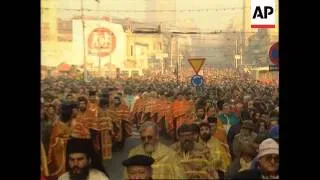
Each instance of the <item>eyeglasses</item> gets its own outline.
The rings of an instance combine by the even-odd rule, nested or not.
[[[270,162],[273,160],[276,162],[279,162],[279,156],[277,155],[267,155],[266,154],[265,159]]]

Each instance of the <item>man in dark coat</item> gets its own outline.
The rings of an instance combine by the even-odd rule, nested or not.
[[[241,150],[240,157],[233,160],[233,161],[230,166],[229,166],[225,175],[226,178],[229,179],[233,177],[239,172],[249,169],[251,165],[253,160],[257,154],[257,152],[255,148],[252,144],[249,145],[241,146]]]
[[[233,153],[234,157],[240,157],[240,147],[241,145],[252,144],[255,139],[257,135],[253,132],[255,127],[254,126],[253,122],[250,120],[244,120],[241,126],[240,133],[235,136],[233,141],[232,148]]]
[[[254,169],[246,170],[240,172],[231,179],[279,179],[279,147],[278,143],[274,140],[270,138],[268,138],[261,143],[259,147],[258,160],[258,168]]]

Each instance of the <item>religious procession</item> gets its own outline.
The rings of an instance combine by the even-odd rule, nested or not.
[[[104,167],[104,162],[109,161],[118,153],[125,150],[126,143],[135,135],[141,140],[131,149],[127,149],[126,155],[129,159],[140,155],[147,156],[140,159],[152,158],[153,164],[149,164],[151,171],[142,171],[154,179],[214,179],[233,178],[251,170],[266,173],[275,178],[277,177],[279,149],[278,148],[279,133],[278,119],[279,113],[277,84],[269,84],[255,81],[234,70],[229,69],[212,71],[206,85],[200,94],[190,83],[180,82],[179,86],[173,81],[163,82],[161,76],[153,76],[125,79],[106,79],[100,78],[94,79],[89,83],[64,77],[58,78],[47,78],[42,81],[41,114],[41,125],[42,175],[49,179],[56,179],[89,172],[91,178],[91,168],[98,170],[97,176],[103,176],[106,180],[110,171]],[[141,173],[139,168],[146,167],[143,161],[132,164],[126,165],[123,171],[123,179],[131,179]],[[124,161],[126,157],[116,158]]]
[[[136,0],[132,1],[74,0],[41,0],[41,139],[40,143],[41,153],[41,180],[113,180],[226,179],[279,179],[279,73],[278,12],[277,1],[266,1],[274,10],[265,18],[252,20],[251,12],[256,12],[253,8],[265,1],[253,0],[204,1],[181,0]],[[261,9],[255,14],[256,18],[262,18]]]

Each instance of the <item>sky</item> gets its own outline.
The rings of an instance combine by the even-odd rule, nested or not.
[[[194,26],[201,28],[202,30],[213,29],[224,29],[231,23],[231,19],[242,14],[240,9],[232,10],[228,10],[222,11],[222,9],[227,8],[242,8],[242,0],[161,0],[161,4],[165,4],[165,2],[171,3],[174,1],[176,1],[176,10],[203,9],[213,9],[215,10],[203,11],[199,12],[195,11],[189,12],[176,12],[176,19],[183,22],[186,21],[193,22]],[[98,3],[94,0],[83,0],[84,8],[91,10],[96,12],[85,12],[86,14],[91,15],[98,15],[113,16],[121,18],[129,17],[134,20],[138,20],[143,21],[146,17],[150,16],[153,12],[97,12],[97,10],[126,10],[130,11],[137,10],[147,10],[147,3],[157,0],[100,0],[100,3]],[[81,5],[81,0],[51,0],[55,2],[58,9],[59,7],[58,16],[65,19],[71,18],[74,15],[80,15],[80,11],[73,11],[61,10],[64,9],[80,9]],[[164,16],[169,15],[170,17],[170,13],[156,12]],[[161,7],[162,10],[170,10],[173,8],[167,7]]]

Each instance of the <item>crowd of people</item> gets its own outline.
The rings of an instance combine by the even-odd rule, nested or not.
[[[41,177],[48,180],[89,179],[109,179],[107,171],[103,166],[102,162],[112,158],[112,153],[122,150],[126,141],[132,134],[133,127],[137,128],[140,134],[141,144],[128,151],[128,159],[122,163],[125,167],[124,179],[256,179],[277,179],[279,162],[279,129],[278,120],[279,114],[278,87],[276,82],[261,82],[254,80],[247,73],[230,69],[210,69],[204,73],[205,85],[200,88],[193,87],[189,76],[181,74],[180,77],[174,74],[146,74],[142,77],[113,79],[105,78],[96,78],[88,82],[65,77],[45,78],[41,82]],[[173,141],[169,146],[161,142],[163,138]]]

